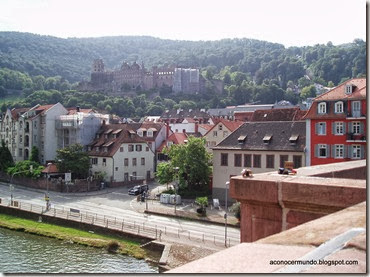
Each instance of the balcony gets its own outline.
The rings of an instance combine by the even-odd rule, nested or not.
[[[366,142],[366,136],[365,134],[361,134],[347,133],[346,136],[346,141],[349,142]]]
[[[356,112],[348,112],[346,118],[346,119],[350,120],[359,119],[366,119],[366,114],[362,114],[361,112],[354,111]]]

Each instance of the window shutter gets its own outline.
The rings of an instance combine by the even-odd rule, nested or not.
[[[315,145],[315,149],[314,154],[315,157],[319,157],[319,146],[317,145]]]
[[[318,132],[319,124],[317,123],[315,123],[315,133],[317,136]]]
[[[330,145],[327,144],[326,147],[326,152],[327,150],[326,157],[329,158],[330,156]]]
[[[365,148],[362,144],[360,149],[361,153],[361,159],[364,159],[365,157]]]
[[[326,113],[329,114],[330,110],[330,106],[331,102],[326,102]]]
[[[346,115],[347,111],[347,103],[345,102],[343,102],[343,111]]]
[[[353,131],[352,126],[352,122],[349,122],[348,125],[348,133],[352,133]]]
[[[360,134],[364,134],[364,123],[362,122],[360,122]]]
[[[343,123],[343,134],[346,134],[346,125],[347,124]]]
[[[347,152],[348,158],[352,159],[352,150],[353,152],[352,147],[350,144],[348,147],[348,154]]]
[[[346,145],[344,145],[343,150],[343,158],[348,158],[348,151]]]
[[[335,145],[331,145],[331,157],[334,158],[335,158]]]
[[[334,136],[335,132],[337,122],[336,124],[336,122],[332,122],[332,133]]]

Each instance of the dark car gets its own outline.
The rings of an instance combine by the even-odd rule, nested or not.
[[[148,185],[138,185],[128,190],[128,194],[131,195],[138,195],[143,193],[144,192],[148,191]]]

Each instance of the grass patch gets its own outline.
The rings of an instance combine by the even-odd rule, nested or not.
[[[30,220],[3,214],[0,214],[0,227],[1,227],[17,231],[21,231],[37,235],[64,240],[71,241],[79,244],[93,247],[111,249],[113,244],[115,247],[116,253],[127,255],[140,259],[145,258],[145,250],[141,248],[139,243],[133,241],[111,236],[92,233],[78,229]]]

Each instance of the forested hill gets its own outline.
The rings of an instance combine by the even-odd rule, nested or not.
[[[48,36],[41,36],[28,33],[8,32],[0,32],[0,68],[6,68],[27,73],[31,76],[42,75],[46,77],[55,76],[60,76],[71,82],[75,82],[88,79],[93,59],[102,57],[108,69],[120,66],[123,61],[131,62],[135,61],[139,62],[143,61],[147,69],[154,65],[173,64],[185,67],[200,67],[211,76],[224,78],[225,72],[242,72],[259,84],[266,80],[277,80],[282,88],[286,88],[289,81],[296,82],[305,75],[325,83],[332,81],[336,86],[342,79],[356,77],[366,73],[366,43],[359,39],[347,44],[335,46],[331,44],[302,47],[292,47],[286,48],[280,44],[273,43],[251,39],[226,39],[215,41],[183,41],[167,40],[150,37],[138,36],[87,38],[71,38],[65,39]]]

